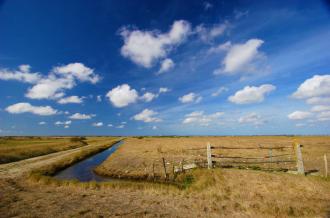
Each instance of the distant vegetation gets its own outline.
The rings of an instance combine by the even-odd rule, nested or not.
[[[71,137],[73,138],[67,137],[0,137],[0,163],[6,163],[20,160],[24,159],[38,156],[60,151],[71,149],[87,145],[86,138],[84,137]]]

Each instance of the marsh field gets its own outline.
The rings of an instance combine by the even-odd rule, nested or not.
[[[1,138],[0,149],[2,164],[0,164],[0,217],[326,217],[330,216],[330,178],[325,178],[324,153],[330,158],[330,136],[225,136],[223,137],[127,137],[119,148],[100,165],[95,169],[95,173],[117,179],[109,182],[86,182],[59,180],[52,177],[55,173],[111,146],[122,138],[110,137],[97,137],[21,138]],[[206,145],[208,141],[212,146],[235,147],[233,150],[218,149],[212,154],[230,157],[268,157],[270,150],[264,148],[287,147],[287,150],[271,150],[274,163],[268,164],[253,165],[247,169],[241,166],[229,168],[216,167],[212,169],[202,167],[175,173],[171,171],[185,164],[206,162]],[[302,150],[305,172],[313,172],[305,176],[275,170],[285,168],[294,173],[295,168],[295,154],[290,148],[294,140],[303,145]],[[282,160],[283,155],[293,162],[276,164],[276,160]],[[167,179],[164,173],[164,163],[168,173]],[[235,148],[256,148],[261,148],[241,150]]]

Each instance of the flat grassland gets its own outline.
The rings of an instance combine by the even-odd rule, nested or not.
[[[98,141],[90,141],[89,145],[74,149],[34,158],[13,163],[0,165],[0,217],[139,217],[326,217],[330,215],[330,180],[319,176],[302,176],[279,172],[266,172],[254,170],[224,169],[197,169],[178,175],[178,180],[184,184],[184,190],[175,186],[142,181],[130,181],[103,183],[81,183],[76,181],[60,182],[50,178],[32,178],[15,170],[8,170],[9,167],[34,170],[39,169],[46,164],[51,169],[76,158],[91,149],[98,149],[109,143],[114,138],[104,138]],[[205,157],[205,150],[199,150],[185,151],[189,148],[206,147],[207,141],[216,146],[240,146],[253,147],[259,144],[263,146],[276,146],[291,145],[293,137],[191,137],[169,138],[162,137],[130,138],[125,139],[125,143],[98,168],[102,173],[116,176],[145,178],[148,173],[148,167],[163,157],[169,162],[174,162],[184,160],[188,162]],[[304,145],[303,152],[306,168],[322,168],[323,153],[330,153],[330,137],[299,137],[297,140]],[[246,151],[251,155],[258,155],[253,151]],[[162,168],[159,169],[158,175],[162,175]],[[235,155],[244,155],[240,153],[235,150]]]
[[[87,144],[84,139],[82,140],[78,137],[0,137],[0,163],[6,163],[25,159],[38,156],[60,151],[67,150],[84,146]]]
[[[100,174],[117,177],[140,178],[147,178],[153,176],[153,170],[157,176],[164,176],[164,172],[162,158],[166,160],[168,173],[172,174],[173,165],[178,166],[182,160],[187,163],[206,161],[206,145],[209,141],[212,146],[218,146],[238,148],[241,147],[247,148],[266,147],[280,147],[287,146],[289,149],[277,150],[272,150],[272,156],[279,156],[272,159],[275,160],[295,160],[295,151],[291,148],[294,141],[296,141],[303,145],[302,152],[306,171],[318,170],[320,174],[324,174],[324,168],[323,155],[327,153],[330,157],[330,136],[321,137],[317,136],[292,137],[286,136],[226,136],[224,137],[138,137],[126,139],[124,144],[100,166],[95,170]],[[269,149],[222,149],[218,149],[211,151],[215,154],[227,156],[242,157],[264,157],[269,155]],[[295,163],[281,163],[277,164],[266,164],[258,165],[264,168],[280,168],[295,169]],[[220,159],[223,163],[232,159]],[[203,148],[200,150],[193,150],[197,148]],[[289,154],[286,156],[280,156],[283,154]]]

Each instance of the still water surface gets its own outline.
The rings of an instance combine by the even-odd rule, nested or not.
[[[76,179],[83,182],[94,181],[109,181],[112,179],[106,177],[100,176],[94,173],[93,169],[99,165],[109,157],[123,142],[119,141],[109,148],[105,150],[79,162],[63,170],[58,172],[54,177],[58,179],[65,180]]]

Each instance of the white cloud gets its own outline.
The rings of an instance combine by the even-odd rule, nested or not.
[[[222,44],[218,44],[220,45],[212,47],[208,50],[208,54],[212,54],[221,52],[228,51],[231,47],[232,45],[230,41],[228,41]]]
[[[270,84],[265,84],[258,87],[252,86],[248,86],[244,87],[244,89],[237,91],[234,95],[229,97],[228,100],[236,104],[247,104],[261,102],[264,100],[266,94],[267,94],[275,90],[277,88],[276,87]]]
[[[156,74],[158,75],[166,72],[172,69],[173,69],[175,64],[174,63],[171,59],[167,58],[168,59],[163,60],[161,64],[161,66],[159,70]]]
[[[323,111],[317,115],[317,119],[320,121],[329,121],[330,119],[330,111]]]
[[[299,99],[307,99],[307,103],[314,104],[322,104],[322,102],[326,102],[329,103],[330,95],[330,75],[314,75],[313,77],[306,80],[298,87],[297,91],[293,93],[292,97]]]
[[[204,24],[198,25],[195,29],[195,31],[201,40],[205,42],[209,42],[213,40],[215,38],[224,34],[225,30],[228,28],[229,24],[228,22],[224,22],[224,23],[214,25],[206,28]]]
[[[31,88],[30,88],[26,94],[26,97],[33,99],[55,99],[63,97],[65,95],[64,92],[65,89],[72,89],[75,85],[75,81],[70,78],[60,78],[53,76],[55,75],[50,75],[49,77],[45,79],[41,79],[38,83]]]
[[[109,127],[113,127],[113,125],[111,124],[106,125]]]
[[[97,102],[102,102],[102,97],[103,96],[99,95],[97,97]]]
[[[30,113],[38,115],[45,116],[54,115],[58,113],[58,111],[50,106],[34,106],[29,103],[21,102],[23,103],[17,103],[7,107],[5,110],[10,113],[15,114],[26,113]]]
[[[56,121],[54,124],[58,126],[61,125],[66,125],[67,126],[72,124],[72,121],[70,120],[66,120],[68,121]]]
[[[316,105],[312,107],[311,111],[314,112],[315,112],[330,111],[330,105]]]
[[[56,67],[52,70],[57,74],[63,75],[65,77],[72,76],[82,82],[90,82],[94,84],[98,82],[100,79],[100,78],[96,73],[95,75],[94,70],[88,67],[81,63],[72,63],[70,64],[57,67]]]
[[[206,115],[205,116],[204,111],[195,111],[193,112],[185,115],[185,119],[183,120],[183,124],[198,124],[203,126],[207,126],[211,124],[213,122],[218,121],[216,120],[224,114],[224,112],[217,112],[212,114]]]
[[[21,65],[18,67],[19,69],[14,71],[6,69],[0,69],[0,80],[15,80],[28,83],[35,83],[41,79],[41,75],[38,73],[31,73],[30,70],[30,65]]]
[[[140,97],[140,99],[146,102],[149,102],[158,97],[158,95],[156,94],[154,94],[150,92],[146,92],[145,94]]]
[[[37,124],[41,125],[46,125],[47,123],[43,121],[42,121]]]
[[[255,112],[251,112],[253,113],[250,113],[246,115],[239,118],[238,122],[242,124],[246,124],[261,125],[265,123],[266,121],[266,120],[256,113]]]
[[[177,45],[184,41],[187,36],[190,32],[190,23],[184,20],[180,20],[174,22],[169,32],[165,33],[161,33],[157,30],[149,31],[134,30],[130,30],[127,28],[121,28],[120,33],[124,40],[124,44],[121,49],[121,54],[125,57],[129,58],[135,63],[144,67],[149,68],[152,66],[154,62],[162,58],[166,57],[168,53],[172,50],[173,46]]]
[[[74,103],[79,104],[83,102],[83,99],[77,96],[68,96],[70,97],[65,97],[58,100],[57,102],[60,104],[65,104]]]
[[[117,126],[116,127],[116,128],[121,129],[125,127],[126,126],[122,124]]]
[[[156,117],[153,117],[158,114],[158,113],[152,110],[146,109],[143,110],[143,111],[133,116],[133,119],[137,121],[142,121],[147,123],[150,122],[159,122],[162,120]]]
[[[70,119],[83,120],[90,119],[96,115],[92,114],[86,114],[76,113],[74,114],[69,117]]]
[[[58,121],[54,123],[56,126],[62,126],[66,129],[69,128],[72,123],[72,121],[70,120],[66,120],[68,121]]]
[[[160,88],[159,89],[159,93],[165,93],[170,91],[170,89],[166,87],[162,87]]]
[[[199,103],[202,99],[203,98],[199,95],[192,92],[190,93],[189,93],[179,98],[179,101],[182,103],[190,103],[192,102]]]
[[[258,52],[258,48],[265,42],[263,40],[257,39],[251,39],[249,40],[243,44],[235,44],[230,47],[222,63],[223,67],[222,69],[218,69],[214,71],[214,74],[223,74],[232,75],[242,70],[247,70],[249,64],[250,64],[258,57],[262,55]]]
[[[110,102],[116,107],[124,107],[132,103],[134,103],[138,100],[138,96],[139,97],[137,92],[135,89],[131,89],[129,85],[128,84],[125,84],[118,86],[107,93],[106,97],[108,97]]]
[[[77,85],[77,81],[84,82],[90,82],[94,84],[98,82],[101,78],[96,74],[95,74],[93,69],[87,67],[81,63],[72,63],[64,66],[54,67],[52,70],[47,76],[43,76],[38,73],[30,73],[30,65],[20,65],[18,70],[12,71],[5,69],[0,69],[0,80],[15,80],[30,83],[34,85],[29,88],[25,96],[32,99],[57,99],[65,97],[65,90],[71,89]],[[77,103],[77,98],[68,97],[63,100],[59,100],[64,103],[67,100],[75,101],[72,103]]]
[[[159,128],[157,126],[153,126],[152,128],[153,130],[157,130]]]
[[[96,73],[95,75],[94,70],[87,67],[81,63],[72,63],[70,64],[58,67],[54,67],[50,74],[46,76],[41,78],[36,82],[34,86],[30,88],[26,94],[26,97],[33,99],[57,99],[61,98],[65,95],[64,90],[71,89],[77,85],[76,81],[85,82],[90,82],[94,84],[100,80],[100,78]]]
[[[306,101],[306,103],[311,104],[326,104],[330,105],[330,97],[311,97],[313,98],[308,98]]]
[[[218,96],[222,93],[228,91],[228,88],[222,86],[222,87],[219,88],[214,92],[212,94],[213,97],[217,97]]]
[[[103,126],[103,122],[96,122],[98,123],[93,123],[92,126],[97,127],[102,127]]]
[[[295,111],[291,113],[288,116],[289,119],[294,120],[301,120],[309,118],[312,116],[312,113],[305,111]]]

